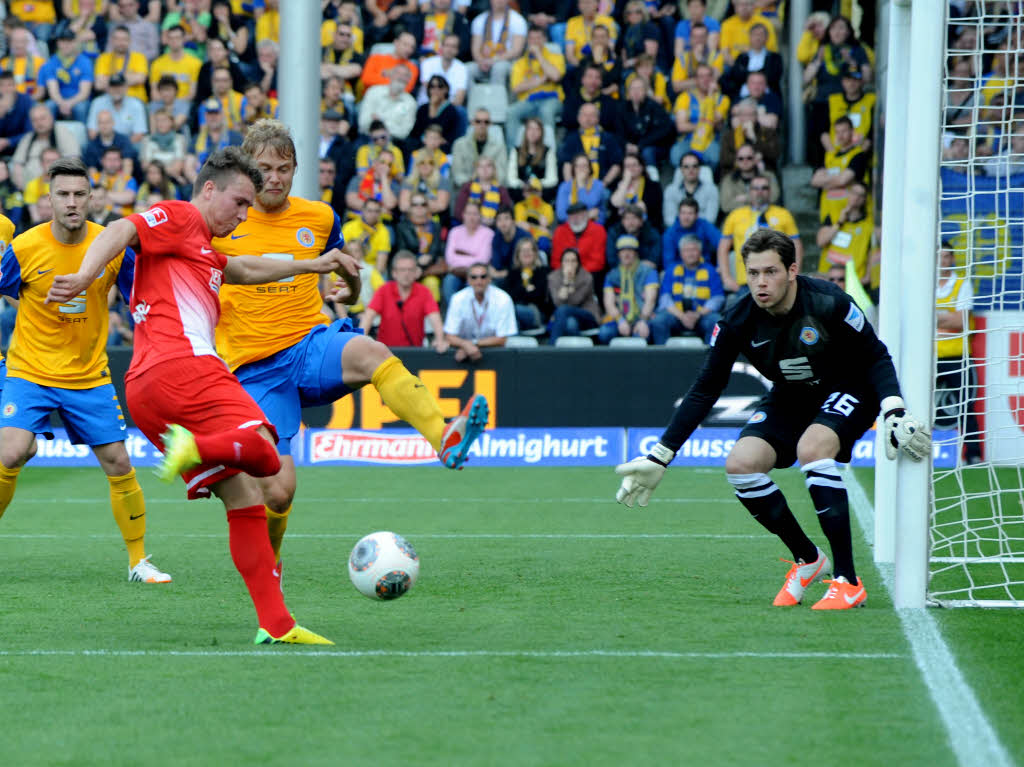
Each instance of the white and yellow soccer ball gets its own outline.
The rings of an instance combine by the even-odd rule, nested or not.
[[[378,531],[363,537],[354,547],[349,557],[348,568],[350,580],[358,591],[368,598],[379,600],[392,600],[400,597],[412,588],[418,576],[420,564],[419,557],[410,543],[400,535],[387,531]]]

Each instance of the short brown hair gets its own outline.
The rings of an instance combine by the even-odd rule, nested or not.
[[[74,157],[60,157],[51,164],[48,175],[51,182],[58,176],[68,176],[81,177],[89,180],[89,172],[87,167],[81,159]]]
[[[796,255],[795,245],[789,236],[776,230],[766,228],[755,231],[744,243],[741,250],[741,255],[745,263],[750,254],[768,251],[774,251],[779,255],[784,267],[788,268],[795,263]]]
[[[263,176],[249,155],[240,148],[235,146],[229,146],[212,152],[200,170],[193,187],[193,196],[197,195],[203,187],[207,181],[213,181],[218,190],[223,190],[236,175],[244,175],[251,180],[258,194],[263,188]]]

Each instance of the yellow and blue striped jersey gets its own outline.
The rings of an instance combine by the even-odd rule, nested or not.
[[[220,291],[221,318],[216,330],[217,351],[232,371],[244,364],[263,359],[300,341],[314,327],[327,323],[327,318],[321,311],[323,303],[319,288],[319,274],[306,274],[263,285],[223,284]],[[228,256],[250,255],[287,260],[312,259],[333,248],[340,248],[344,245],[339,218],[331,207],[321,202],[289,197],[289,208],[280,213],[267,214],[250,207],[247,219],[227,237],[213,239],[212,244],[215,249]]]
[[[6,248],[0,262],[0,293],[20,300],[15,327],[8,352],[8,376],[27,380],[40,385],[71,389],[88,389],[110,382],[106,349],[108,334],[108,295],[111,287],[116,284],[126,299],[130,294],[134,273],[135,256],[130,249],[119,255],[106,266],[100,277],[78,296],[64,304],[46,304],[45,300],[55,275],[76,273],[90,244],[105,227],[87,221],[87,234],[81,243],[66,246],[55,238],[48,222],[32,228],[15,238]]]

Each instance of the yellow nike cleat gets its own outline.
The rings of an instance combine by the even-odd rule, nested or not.
[[[164,482],[169,483],[173,481],[175,477],[201,463],[201,460],[194,437],[190,431],[177,424],[171,424],[161,438],[164,448],[163,458],[154,471],[157,477]]]
[[[253,644],[276,644],[285,643],[315,645],[335,645],[332,641],[296,624],[280,638],[275,638],[262,628],[259,629]]]

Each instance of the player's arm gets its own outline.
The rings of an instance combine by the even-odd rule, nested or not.
[[[921,461],[931,453],[931,435],[927,424],[917,420],[908,410],[901,394],[898,380],[893,362],[886,346],[877,336],[862,312],[850,298],[844,297],[837,302],[838,311],[832,320],[837,322],[838,331],[834,337],[850,349],[852,359],[859,355],[868,371],[868,378],[880,402],[880,409],[885,431],[885,445],[887,458],[894,461],[901,449],[915,461]]]
[[[647,456],[641,456],[616,467],[616,473],[623,477],[620,487],[616,494],[616,500],[631,508],[636,504],[647,506],[650,496],[659,483],[668,465],[674,458],[678,450],[709,413],[728,382],[733,365],[739,353],[739,344],[734,331],[720,322],[697,379],[675,411],[659,442]]]
[[[326,274],[336,270],[342,276],[348,274],[358,281],[358,268],[351,256],[342,253],[335,248],[316,258],[299,260],[283,260],[251,256],[235,256],[228,259],[224,271],[224,281],[233,284],[260,284],[276,282],[286,278],[306,274]]]
[[[124,218],[113,223],[104,229],[89,246],[78,271],[73,274],[55,276],[45,303],[65,303],[88,288],[91,283],[104,271],[105,267],[128,247],[139,248],[140,242],[135,223],[129,218]]]

